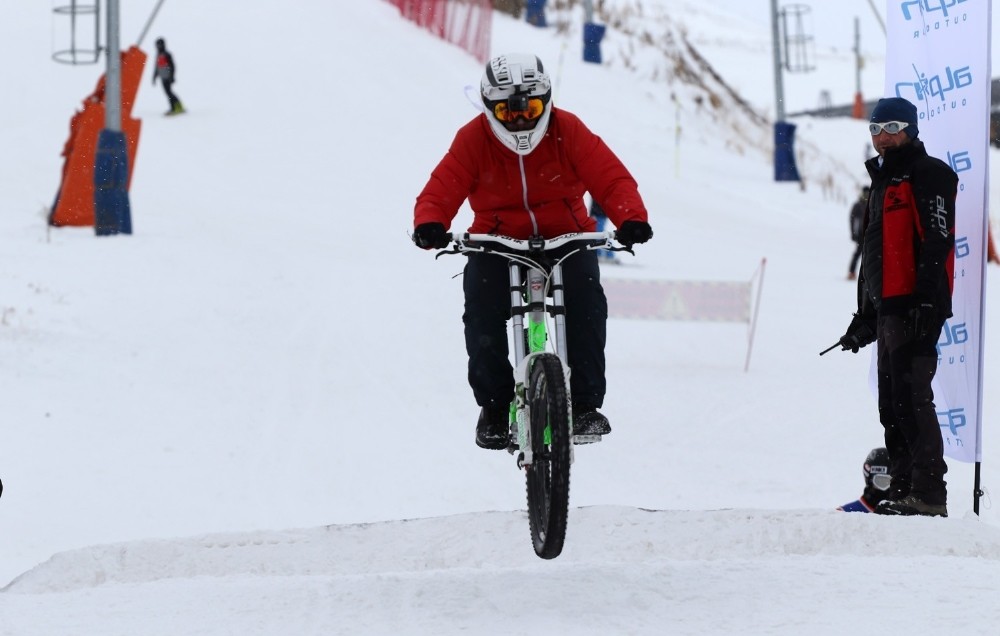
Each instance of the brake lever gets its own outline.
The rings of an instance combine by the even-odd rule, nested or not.
[[[445,255],[456,255],[461,253],[463,251],[457,246],[452,249],[448,250],[449,249],[443,249],[438,251],[435,255],[435,260],[439,258],[440,256]]]
[[[624,251],[629,253],[635,256],[632,246],[626,245],[622,245],[624,246],[617,247],[603,248],[609,251],[616,252]]]

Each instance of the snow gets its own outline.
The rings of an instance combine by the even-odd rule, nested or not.
[[[144,125],[132,183],[134,236],[96,239],[88,228],[46,229],[43,210],[55,193],[69,116],[95,84],[101,68],[56,65],[52,7],[30,2],[6,5],[0,35],[6,93],[0,130],[0,237],[0,479],[0,634],[501,634],[520,628],[572,634],[842,634],[863,627],[912,634],[992,634],[1000,617],[1000,519],[988,493],[979,518],[972,513],[973,466],[949,461],[949,519],[890,518],[834,511],[861,493],[861,460],[881,439],[865,354],[816,354],[840,337],[853,311],[854,285],[843,280],[851,252],[846,213],[863,179],[867,131],[854,120],[798,119],[806,187],[773,183],[766,131],[733,111],[697,110],[691,87],[651,79],[661,59],[639,48],[626,71],[627,36],[610,30],[602,67],[580,63],[579,22],[567,37],[496,15],[492,49],[536,51],[554,71],[558,101],[604,138],[637,177],[657,236],[625,266],[605,271],[608,278],[749,280],[763,257],[767,266],[750,371],[743,372],[747,333],[741,324],[609,321],[607,412],[615,431],[599,445],[576,449],[566,547],[560,558],[543,562],[531,552],[522,477],[507,453],[478,450],[472,439],[477,410],[466,384],[458,258],[435,260],[408,241],[413,200],[460,125],[475,115],[462,91],[482,74],[479,62],[400,19],[386,2],[224,5],[165,3],[145,44],[163,34],[179,65],[177,89],[190,114],[166,119],[163,91],[144,83],[135,108]],[[645,7],[667,7],[669,25],[651,9],[640,21],[650,31],[682,28],[722,77],[767,118],[773,113],[768,23],[748,18],[737,2],[644,1]],[[819,91],[829,87],[837,104],[854,94],[849,44],[787,94],[789,112],[813,107]],[[991,425],[1000,403],[987,391],[982,474],[986,491],[1000,477]],[[123,6],[123,43],[133,41],[156,3],[144,0]],[[874,42],[864,90],[880,93],[880,62]],[[986,336],[986,387],[997,373],[996,340]],[[988,306],[1000,292],[988,281]]]

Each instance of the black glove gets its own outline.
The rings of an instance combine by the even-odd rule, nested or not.
[[[908,313],[908,322],[913,331],[914,337],[923,339],[926,338],[937,319],[937,312],[933,303],[925,300],[916,300]]]
[[[860,349],[877,340],[875,319],[864,317],[858,314],[854,314],[854,317],[845,334],[840,338],[839,343],[844,351],[849,350],[857,354]]]
[[[414,230],[412,237],[413,242],[419,247],[423,249],[439,249],[447,247],[449,243],[449,239],[444,225],[437,222],[419,224]]]
[[[634,244],[641,244],[646,242],[651,239],[653,235],[653,231],[649,223],[642,221],[636,221],[631,220],[623,222],[616,232],[615,239],[621,244],[629,247]]]

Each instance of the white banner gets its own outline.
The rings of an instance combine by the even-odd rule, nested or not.
[[[956,212],[955,280],[952,317],[946,322],[938,344],[939,364],[933,387],[936,407],[947,456],[966,462],[981,461],[983,304],[988,214],[988,156],[991,79],[990,58],[991,0],[887,0],[887,44],[885,96],[902,96],[916,105],[919,113],[919,138],[924,141],[929,154],[949,163],[960,178]]]
[[[751,295],[753,282],[645,280],[621,279],[602,279],[608,303],[610,318],[751,323],[752,312]]]

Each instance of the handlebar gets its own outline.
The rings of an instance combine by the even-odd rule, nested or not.
[[[471,251],[492,251],[490,244],[501,247],[508,251],[524,253],[538,253],[556,249],[571,243],[583,243],[587,249],[607,249],[615,251],[628,250],[627,247],[614,247],[615,232],[581,232],[566,234],[551,238],[544,238],[540,237],[525,239],[518,239],[501,235],[462,233],[450,233],[446,235],[449,241],[454,243],[456,252]]]

